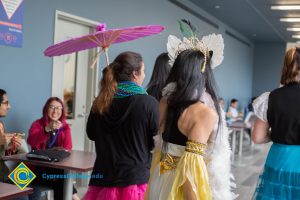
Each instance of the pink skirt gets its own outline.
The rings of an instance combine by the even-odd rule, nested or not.
[[[83,200],[143,200],[144,194],[146,192],[147,184],[141,184],[139,185],[131,185],[124,187],[107,187],[93,186],[89,186],[87,192],[84,197]]]

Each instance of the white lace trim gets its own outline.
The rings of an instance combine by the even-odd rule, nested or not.
[[[162,89],[162,97],[167,98],[174,92],[175,92],[177,87],[175,82],[172,82],[168,84]]]
[[[262,94],[257,98],[255,100],[253,103],[254,112],[258,118],[265,122],[267,122],[267,116],[268,104],[269,96],[270,92],[266,92]]]

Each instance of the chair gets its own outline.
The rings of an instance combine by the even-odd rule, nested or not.
[[[52,191],[52,189],[48,187],[40,187],[40,188],[42,192],[41,200],[46,200],[51,199],[50,196],[51,196],[50,194]],[[29,151],[29,147],[26,141],[24,140],[26,139],[22,139],[21,147],[19,149],[18,153],[28,153]],[[5,160],[5,164],[8,168],[10,172],[14,170],[18,165],[20,163],[13,161],[8,161],[10,160],[6,161]]]

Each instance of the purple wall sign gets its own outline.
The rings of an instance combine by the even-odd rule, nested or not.
[[[24,11],[23,0],[0,0],[0,45],[3,45],[17,47],[22,47],[23,24],[23,17]]]

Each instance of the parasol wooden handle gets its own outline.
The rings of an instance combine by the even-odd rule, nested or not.
[[[103,49],[102,48],[96,53],[97,54],[93,56],[92,61],[92,65],[91,63],[90,67],[92,70],[96,64],[98,60],[98,58],[101,53]]]
[[[108,47],[105,47],[104,50],[106,57],[107,66],[110,64],[108,54]]]

